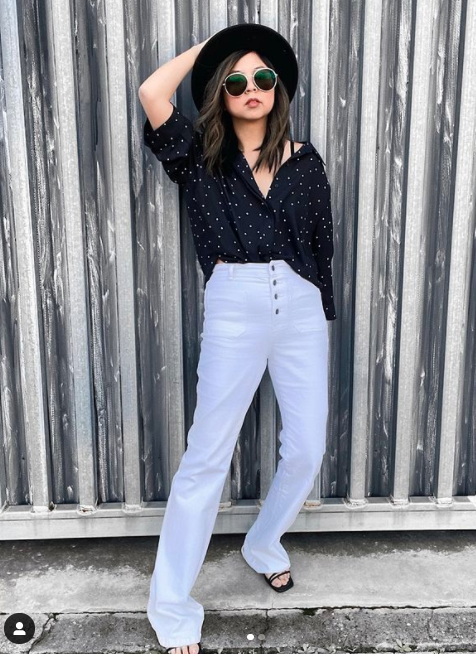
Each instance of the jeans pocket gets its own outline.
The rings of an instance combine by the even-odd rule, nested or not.
[[[326,320],[322,305],[321,290],[310,281],[303,279],[297,281],[292,293],[292,306],[291,319],[293,327],[300,333],[306,333],[322,331],[326,325]]]
[[[218,335],[237,337],[246,331],[248,323],[247,298],[246,291],[237,287],[237,280],[230,280],[228,277],[224,279],[210,278],[205,288],[204,295],[204,316],[203,333]]]

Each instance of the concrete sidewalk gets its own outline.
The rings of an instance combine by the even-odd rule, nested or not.
[[[213,536],[205,562],[191,595],[206,608],[201,642],[204,651],[225,654],[243,652],[312,652],[461,651],[476,651],[476,531],[428,531],[422,532],[285,533],[281,541],[289,553],[295,585],[289,592],[277,594],[244,561],[239,551],[245,535]],[[91,653],[162,651],[147,618],[146,608],[158,537],[133,537],[127,538],[0,542],[0,609],[2,621],[0,652]],[[35,621],[35,637],[23,645],[10,643],[2,627],[11,613],[27,613]]]

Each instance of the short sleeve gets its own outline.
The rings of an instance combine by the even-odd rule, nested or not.
[[[317,265],[318,273],[318,279],[322,297],[325,314],[327,320],[332,320],[336,319],[333,291],[332,264],[332,260],[334,252],[333,239],[333,221],[331,201],[331,188],[329,183],[323,166],[321,166],[322,172],[318,173],[322,180],[319,186],[319,197],[320,201],[317,206],[319,206],[317,223],[313,234],[312,245],[312,251]]]
[[[165,171],[173,183],[184,184],[188,178],[191,162],[191,153],[193,138],[193,126],[191,121],[186,117],[173,105],[172,115],[159,127],[153,130],[148,117],[145,122],[143,133],[145,144],[162,164]]]

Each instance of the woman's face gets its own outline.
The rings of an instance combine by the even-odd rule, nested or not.
[[[274,104],[275,96],[275,87],[270,91],[264,91],[258,88],[255,84],[252,77],[255,69],[259,67],[268,67],[256,52],[249,52],[240,59],[238,61],[230,72],[243,72],[248,78],[247,86],[244,93],[238,97],[234,97],[228,94],[223,86],[222,90],[225,106],[231,116],[247,120],[255,120],[260,119],[269,114]],[[251,97],[259,99],[259,103],[255,106],[246,104]]]

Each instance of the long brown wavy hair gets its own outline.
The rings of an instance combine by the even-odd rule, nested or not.
[[[205,88],[203,105],[194,123],[194,129],[202,132],[204,161],[208,175],[222,174],[229,169],[232,160],[236,155],[238,148],[238,141],[233,126],[232,118],[226,109],[223,97],[224,90],[222,85],[226,77],[232,70],[237,61],[251,50],[242,49],[234,52],[223,60],[217,69]],[[258,170],[262,164],[268,166],[270,172],[276,169],[280,164],[283,156],[286,140],[290,139],[289,97],[285,86],[278,75],[276,87],[274,104],[268,116],[265,135],[262,145],[255,149],[261,151],[252,170]],[[272,61],[267,57],[258,53],[267,66],[274,69]]]

